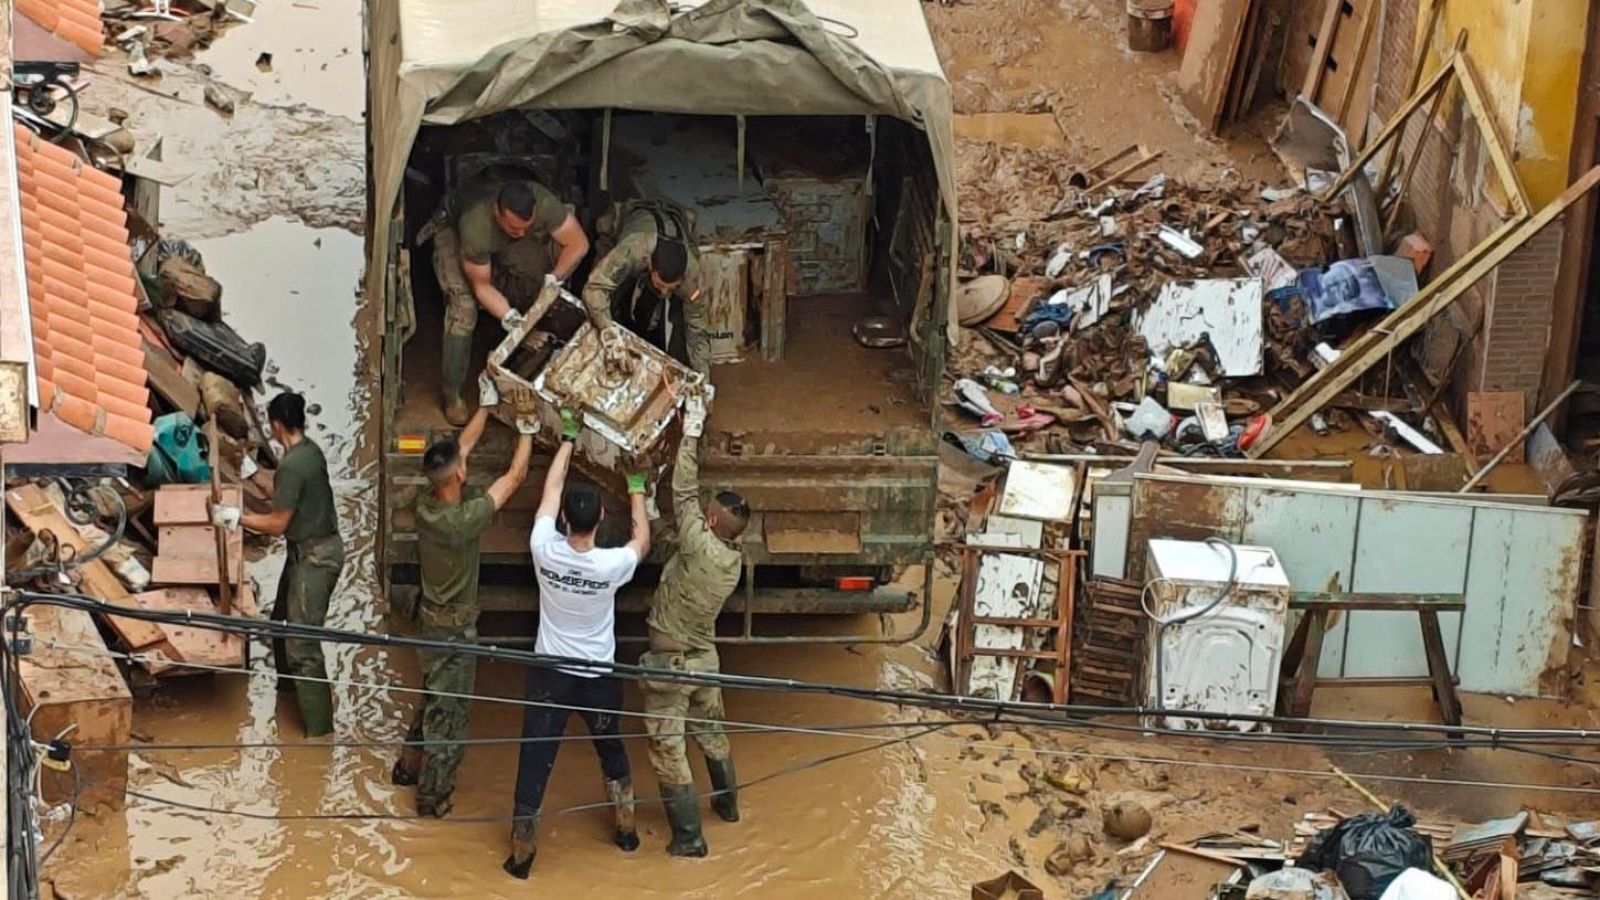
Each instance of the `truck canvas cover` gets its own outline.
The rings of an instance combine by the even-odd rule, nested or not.
[[[925,134],[935,166],[947,223],[956,222],[951,96],[918,0],[710,0],[695,5],[649,0],[380,0],[368,3],[371,153],[376,221],[384,221],[398,198],[407,161],[421,125],[450,125],[521,106],[556,109],[611,108],[700,115],[884,115],[912,123]],[[390,249],[388,240],[370,239],[368,272],[386,273]],[[384,279],[368,276],[367,292],[378,293]]]

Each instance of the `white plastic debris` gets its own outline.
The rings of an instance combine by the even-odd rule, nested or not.
[[[1380,900],[1453,900],[1457,895],[1454,889],[1448,882],[1420,869],[1410,868],[1404,871],[1392,881],[1381,896]]]
[[[1045,270],[1046,276],[1053,279],[1060,276],[1072,259],[1073,254],[1068,244],[1062,242],[1056,249],[1047,263]]]
[[[1126,420],[1124,426],[1128,434],[1136,439],[1163,440],[1170,431],[1172,424],[1172,416],[1161,404],[1150,397],[1145,397]]]
[[[1270,292],[1294,285],[1298,274],[1297,270],[1272,248],[1267,247],[1246,259],[1246,269],[1252,275],[1262,280],[1265,291]]]
[[[1181,232],[1164,224],[1159,229],[1157,235],[1162,242],[1187,258],[1192,259],[1196,258],[1204,252],[1204,247],[1192,239],[1187,230]]]

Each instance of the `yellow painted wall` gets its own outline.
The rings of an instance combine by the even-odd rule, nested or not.
[[[1434,34],[1418,36],[1427,42],[1434,65],[1463,28],[1467,31],[1467,51],[1483,84],[1486,100],[1493,108],[1496,127],[1511,146],[1517,171],[1535,208],[1558,196],[1567,183],[1580,76],[1588,19],[1587,0],[1446,0],[1440,26]],[[1428,0],[1419,0],[1418,29],[1426,26]]]

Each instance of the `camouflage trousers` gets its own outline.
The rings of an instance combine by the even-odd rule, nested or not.
[[[461,248],[455,227],[441,211],[433,220],[433,258],[436,276],[445,298],[444,330],[447,335],[471,335],[475,327],[480,307],[462,266]],[[514,308],[525,311],[531,306],[543,284],[544,276],[552,267],[547,239],[530,235],[510,244],[491,259],[491,281]]]
[[[460,742],[467,737],[470,701],[464,696],[440,696],[469,694],[474,690],[476,657],[471,655],[418,650],[424,693],[407,740],[422,741],[422,765],[417,782],[418,806],[442,806],[452,794],[464,752]],[[429,640],[476,645],[479,638],[475,624],[456,627],[427,627],[417,636]]]
[[[646,679],[641,681],[646,730],[648,734],[648,757],[660,783],[674,785],[693,784],[693,777],[687,755],[686,733],[691,734],[707,759],[728,759],[732,749],[721,723],[725,716],[720,688]],[[716,650],[712,649],[681,652],[648,651],[640,656],[640,666],[697,673],[717,673],[720,661]]]

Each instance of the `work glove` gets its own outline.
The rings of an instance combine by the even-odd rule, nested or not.
[[[558,278],[551,273],[546,273],[544,277],[544,290],[548,290],[553,287],[560,288],[563,283],[563,279]]]
[[[540,422],[535,416],[518,416],[515,421],[516,430],[519,434],[529,436],[536,435],[540,428]]]
[[[561,439],[565,441],[574,441],[582,431],[582,424],[577,413],[571,409],[561,408],[560,415],[562,424]]]
[[[627,490],[630,495],[637,494],[646,494],[648,490],[647,477],[647,473],[643,472],[630,472],[626,474]]]
[[[484,408],[496,406],[500,401],[498,391],[490,374],[486,371],[481,373],[478,380],[479,392],[479,406]]]
[[[686,397],[683,414],[683,433],[686,437],[697,438],[702,435],[707,413],[704,398],[698,393],[693,393]]]
[[[521,326],[524,322],[524,318],[521,312],[513,308],[500,320],[503,328],[507,333],[511,333]]]
[[[239,527],[241,519],[241,509],[237,507],[219,504],[215,504],[212,509],[211,520],[214,526],[230,530]]]

